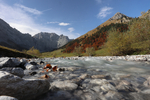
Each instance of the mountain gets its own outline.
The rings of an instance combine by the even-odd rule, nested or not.
[[[36,48],[41,51],[45,50],[43,51],[49,51],[60,47],[64,45],[70,41],[70,39],[66,36],[60,35],[60,36],[54,33],[40,32],[42,33],[39,33],[33,36],[34,39],[36,40],[35,47]]]
[[[139,18],[149,18],[150,20],[150,8],[148,11],[143,13]]]
[[[100,25],[94,29],[81,36],[76,39],[80,39],[86,37],[84,36],[88,37],[97,32],[98,30],[99,32],[99,28],[100,30],[103,26],[110,25],[112,23],[127,23],[132,19],[134,18],[130,17],[129,17],[119,12],[116,13],[116,14],[105,22]]]
[[[7,24],[4,20],[0,19],[0,45],[15,49],[20,50],[26,49],[27,50],[34,46],[37,49],[41,51],[39,52],[45,52],[53,50],[58,48],[64,45],[68,42],[71,40],[66,36],[60,35],[60,36],[54,33],[50,33],[42,32],[37,34],[33,36],[32,36],[29,34],[24,34],[17,30],[18,29],[12,28],[8,23]]]
[[[97,50],[100,49],[102,45],[106,42],[108,35],[108,33],[107,35],[109,29],[114,28],[118,30],[116,31],[123,32],[124,32],[128,30],[128,25],[130,24],[128,24],[131,20],[131,24],[130,22],[131,25],[134,19],[137,20],[141,18],[146,18],[150,19],[150,10],[149,10],[146,12],[140,13],[143,15],[137,18],[135,18],[129,17],[119,12],[117,12],[114,16],[110,18],[105,22],[100,25],[94,29],[81,36],[74,40],[68,43],[64,46],[62,47],[64,48],[63,52],[66,53],[66,52],[69,53],[74,51],[74,48],[79,46],[83,48],[83,51],[81,52],[85,52],[86,48],[89,47],[94,47],[96,51]]]
[[[116,14],[105,22],[100,25],[94,29],[81,36],[74,40],[68,43],[64,46],[62,47],[66,48],[62,51],[65,53],[68,53],[73,52],[75,47],[81,46],[83,49],[82,53],[83,52],[85,52],[87,47],[94,47],[96,51],[97,50],[104,44],[107,39],[108,33],[107,35],[107,31],[113,27],[114,28],[115,28],[121,32],[126,31],[128,30],[128,26],[127,24],[130,20],[134,19],[132,18],[127,16],[119,12],[116,13]]]

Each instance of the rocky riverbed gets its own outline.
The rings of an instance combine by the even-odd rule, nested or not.
[[[4,57],[0,58],[0,100],[5,100],[3,99],[10,100],[150,100],[150,55],[136,55],[132,56],[116,56],[94,57],[78,57],[56,58],[30,59],[20,58],[12,58]]]

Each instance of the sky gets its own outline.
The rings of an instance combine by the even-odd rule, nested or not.
[[[116,14],[114,13],[120,12],[130,17],[138,17],[140,16],[142,11],[146,11],[150,8],[149,3],[150,5],[150,0],[0,0],[0,18],[7,22],[11,27],[15,28],[21,32],[24,33],[28,33],[32,35],[32,36],[38,33],[42,32],[55,33],[59,35],[63,34],[63,35],[67,36],[71,39],[74,39],[82,35],[95,28],[106,21],[110,18]]]

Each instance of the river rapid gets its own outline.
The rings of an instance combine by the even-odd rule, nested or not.
[[[150,61],[149,62],[150,55],[144,55],[146,56],[140,55],[134,56],[122,56],[118,57],[116,56],[94,57],[77,57],[55,58],[50,58],[36,59],[32,60],[38,63],[41,61],[46,62],[42,65],[40,65],[38,70],[34,70],[38,73],[37,74],[33,76],[28,75],[29,71],[27,70],[24,71],[26,75],[22,78],[29,79],[38,79],[44,75],[46,74],[50,77],[48,79],[50,83],[51,87],[50,86],[50,91],[43,95],[37,98],[37,100],[45,100],[49,99],[54,100],[150,100],[149,98],[150,94]],[[52,67],[57,66],[58,68],[58,71],[55,72],[51,71],[46,72],[43,68],[48,63],[52,65]],[[62,71],[59,70],[59,69],[66,69]],[[41,71],[45,71],[44,73]]]

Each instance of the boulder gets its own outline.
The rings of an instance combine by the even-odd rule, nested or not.
[[[7,67],[14,67],[18,65],[14,62],[13,61],[13,60],[7,57],[3,57],[1,58],[0,59],[0,68]]]
[[[92,75],[91,78],[96,79],[111,79],[111,76],[109,75]]]
[[[81,79],[84,79],[88,77],[90,75],[86,74],[82,74],[78,77]]]
[[[11,58],[12,62],[15,63],[16,67],[17,66],[21,63],[19,57],[18,59],[16,58]]]
[[[68,81],[55,81],[51,83],[51,90],[60,90],[58,89],[65,90],[73,90],[77,89],[78,85],[74,83],[72,83]]]
[[[27,70],[34,70],[38,69],[38,65],[33,65],[29,63],[27,63],[24,65]]]
[[[131,83],[125,80],[123,80],[118,84],[120,85],[116,86],[117,90],[121,92],[136,92],[138,90],[131,84],[129,84]]]
[[[149,87],[150,85],[150,75],[144,83],[143,82],[144,86]]]
[[[24,70],[23,69],[18,67],[19,68],[15,68],[11,67],[13,68],[9,67],[4,68],[0,69],[1,71],[5,71],[18,76],[21,77],[25,76],[24,75]]]
[[[19,60],[21,61],[19,62],[23,63],[27,63],[27,59],[23,58]]]
[[[150,94],[150,89],[146,89],[147,90],[140,91],[144,94]]]
[[[28,63],[30,63],[30,64],[34,65],[38,65],[36,62],[32,61]]]
[[[56,93],[54,98],[58,100],[61,100],[63,98],[65,100],[66,99],[70,99],[72,96],[69,92],[61,90]]]
[[[127,100],[122,94],[115,91],[108,91],[108,92],[105,96],[106,100]]]
[[[20,100],[30,100],[35,98],[40,95],[49,91],[50,84],[49,83],[47,80],[35,80],[31,79],[33,80],[29,79],[31,80],[27,79],[29,80],[26,79],[26,80],[14,75],[4,71],[0,71],[0,95],[8,95],[16,98]]]
[[[101,87],[101,88],[104,92],[109,91],[117,91],[115,87],[112,85],[108,83],[107,84],[103,84]]]
[[[94,84],[101,85],[110,83],[105,79],[91,79],[89,83]]]

